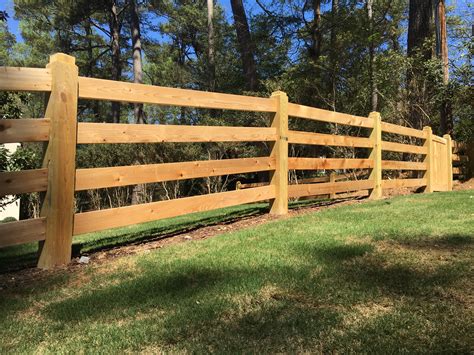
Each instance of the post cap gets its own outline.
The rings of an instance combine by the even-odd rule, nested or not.
[[[69,64],[75,64],[75,57],[62,53],[56,53],[50,56],[50,63],[57,62],[61,62]]]

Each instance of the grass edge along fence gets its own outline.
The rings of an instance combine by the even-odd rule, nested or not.
[[[0,90],[50,92],[44,119],[0,119],[0,143],[23,142],[46,142],[46,147],[42,169],[0,173],[0,196],[33,192],[45,192],[39,218],[0,224],[0,247],[36,241],[40,242],[38,267],[49,268],[70,262],[72,239],[75,235],[181,215],[270,199],[270,214],[281,215],[287,214],[289,198],[363,190],[368,190],[370,198],[376,199],[382,197],[382,189],[398,187],[424,187],[425,192],[452,190],[452,143],[449,135],[442,137],[433,135],[430,127],[419,130],[383,122],[378,112],[372,112],[367,118],[289,103],[286,93],[279,91],[266,98],[171,88],[83,77],[79,76],[74,57],[59,53],[52,55],[46,68],[0,68]],[[76,144],[184,142],[237,142],[264,141],[271,143],[271,154],[265,157],[81,169],[75,167]],[[175,106],[266,112],[273,114],[271,127],[190,126],[95,123],[77,123],[78,98]],[[74,213],[74,191],[250,172],[270,171],[270,184],[266,186],[80,213]],[[342,169],[371,169],[368,179],[352,181],[335,181],[292,185],[288,184],[288,169],[303,170]],[[367,148],[371,152],[366,159],[328,158],[288,158],[288,144],[322,145]],[[368,128],[371,132],[369,137],[344,136],[288,130],[288,116],[304,119]],[[382,169],[423,171],[423,178],[382,180]],[[423,155],[425,159],[421,162],[382,160],[382,150]],[[424,140],[423,146],[383,141],[382,132],[414,137]]]

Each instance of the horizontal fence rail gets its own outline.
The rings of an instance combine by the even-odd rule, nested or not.
[[[355,147],[370,148],[372,147],[372,143],[369,138],[365,138],[346,136],[339,136],[327,134],[307,132],[295,131],[289,131],[288,142],[296,144],[320,145],[329,146],[334,146]]]
[[[50,121],[47,119],[2,119],[0,122],[0,142],[3,143],[32,142],[43,142],[49,140],[50,128]]]
[[[76,191],[110,187],[115,187],[148,183],[153,183],[166,181],[179,180],[225,175],[274,170],[276,165],[275,159],[271,157],[260,157],[258,158],[226,159],[222,160],[198,161],[178,163],[170,163],[99,168],[79,169],[76,170]]]
[[[199,196],[188,197],[172,200],[162,201],[132,206],[122,207],[96,211],[75,214],[74,235],[82,234],[105,229],[152,221],[196,212],[200,212],[270,199],[275,197],[275,187],[270,185],[246,190],[240,190],[217,193]]]
[[[277,139],[276,128],[268,127],[260,127],[196,126],[162,125],[126,124],[95,123],[78,123],[78,144],[105,143],[147,143],[170,142],[240,142],[273,141]]]
[[[271,214],[287,214],[289,200],[317,196],[335,198],[367,196],[374,199],[381,198],[383,189],[406,188],[421,188],[426,192],[450,190],[452,186],[452,174],[460,170],[459,162],[465,160],[449,136],[440,137],[433,135],[430,127],[420,130],[382,121],[379,113],[373,112],[367,117],[335,112],[289,102],[286,93],[276,92],[269,97],[257,97],[164,87],[83,77],[79,77],[74,58],[63,54],[54,54],[47,68],[0,68],[0,90],[51,92],[44,119],[0,119],[0,144],[8,143],[39,142],[45,146],[44,165],[39,169],[0,172],[0,196],[42,192],[44,197],[39,218],[0,224],[0,247],[31,242],[43,242],[38,266],[47,268],[67,263],[71,258],[72,236],[198,212],[262,201],[269,201]],[[76,146],[90,144],[164,143],[205,143],[209,142],[263,142],[270,151],[269,156],[108,167],[75,168]],[[257,127],[100,123],[77,122],[77,99],[116,101],[157,105],[270,113],[271,119],[269,126]],[[221,176],[268,172],[270,178],[265,182],[237,183],[236,190],[78,213],[74,209],[74,193],[80,191]],[[363,136],[331,134],[288,129],[288,117],[298,120],[308,120],[360,128]],[[342,147],[354,152],[353,157],[291,157],[288,153],[288,144],[313,146]],[[416,155],[407,161],[382,159],[382,151]],[[394,171],[413,171],[416,177],[390,179]],[[325,176],[304,175],[313,172],[324,171]],[[297,178],[289,179],[289,170]]]

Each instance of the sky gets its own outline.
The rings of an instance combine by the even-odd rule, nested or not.
[[[20,31],[19,26],[19,22],[15,19],[14,12],[13,0],[0,0],[0,10],[6,10],[10,17],[8,20],[8,26],[10,31],[16,38],[17,42],[23,42]],[[447,6],[454,6],[454,14],[464,14],[468,13],[468,4],[474,4],[474,0],[447,0],[446,2]],[[260,12],[260,9],[254,0],[244,0],[246,6],[246,10],[251,13],[255,13]],[[231,9],[230,0],[216,0],[224,9],[228,18],[231,22]],[[474,27],[474,14],[471,14],[471,22]],[[265,3],[269,2],[269,0],[264,0],[261,2]],[[473,9],[474,7],[470,8]]]

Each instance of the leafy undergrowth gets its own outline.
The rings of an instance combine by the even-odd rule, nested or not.
[[[27,286],[0,291],[0,352],[113,352],[117,351],[174,352],[272,352],[471,353],[473,349],[472,326],[474,299],[473,283],[474,191],[403,196],[391,199],[335,208],[276,221],[201,241],[192,241],[137,255],[123,257],[96,265],[92,264],[72,272],[65,271]]]

